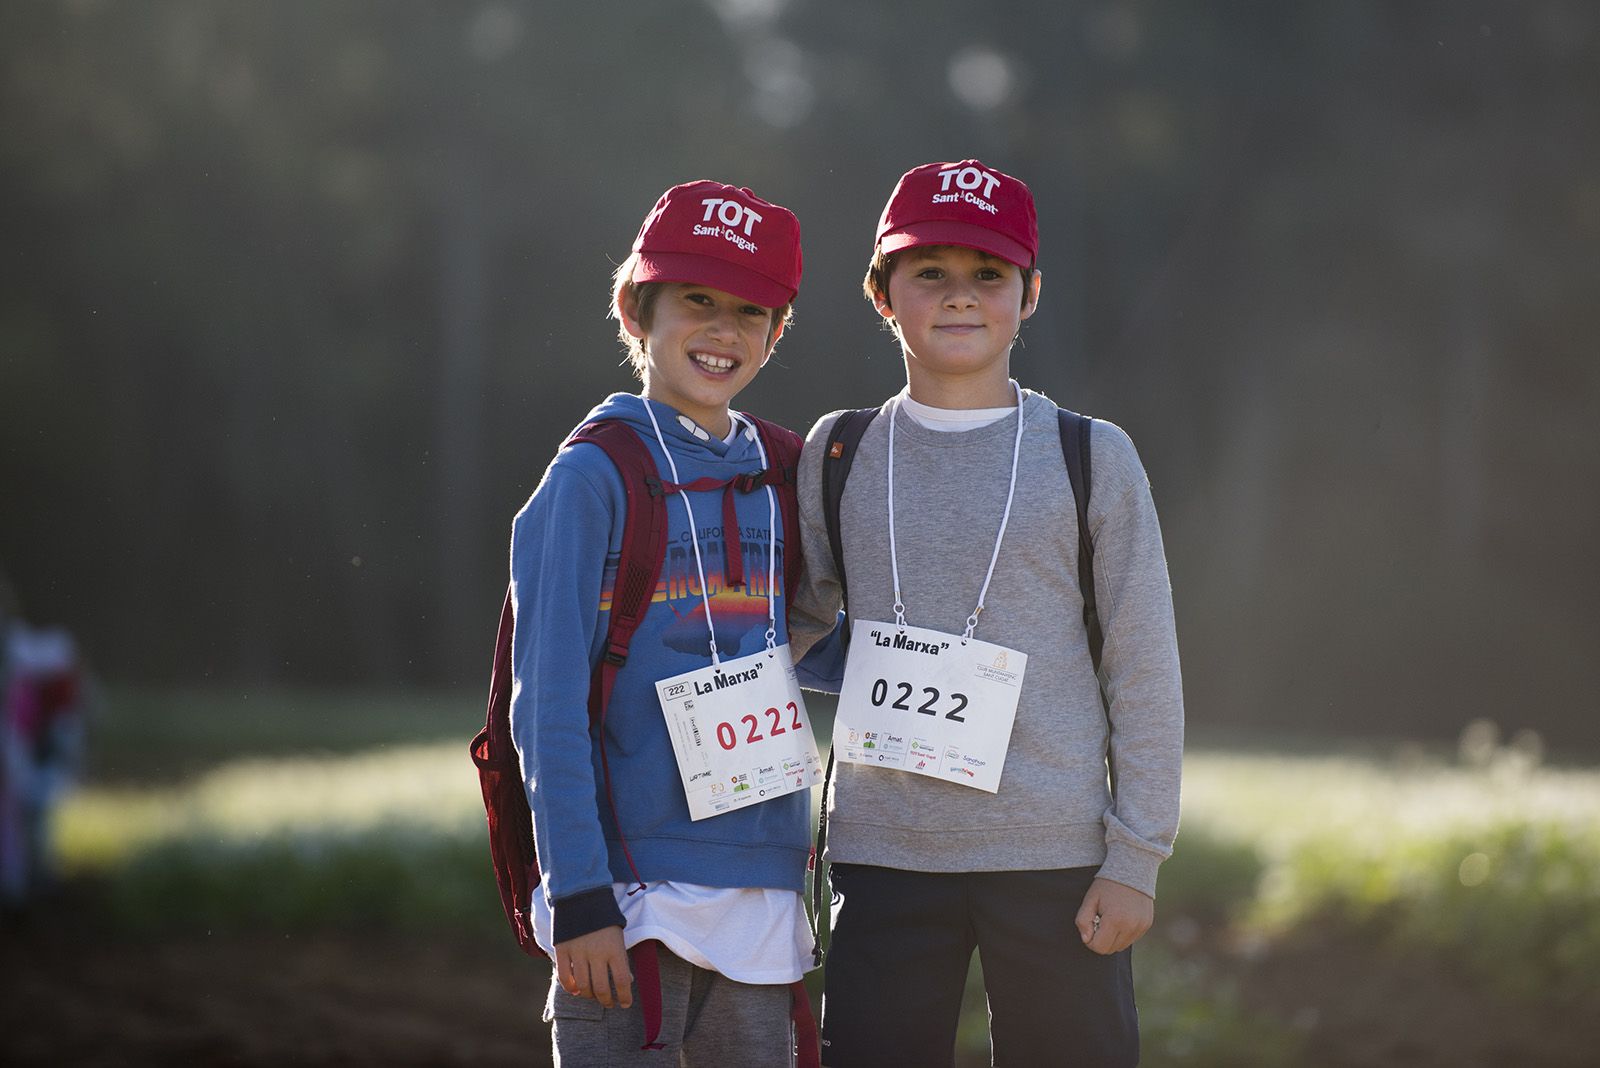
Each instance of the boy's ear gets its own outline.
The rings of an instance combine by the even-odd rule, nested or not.
[[[775,348],[776,343],[781,337],[787,325],[786,321],[780,320],[776,325],[772,332],[766,347],[766,351],[762,359],[761,366],[765,367],[765,364],[770,358]]]
[[[615,306],[617,317],[626,332],[631,336],[642,341],[646,338],[646,332],[637,320],[638,292],[629,284],[621,288],[616,295]]]
[[[890,320],[894,319],[894,313],[886,295],[882,293],[875,293],[872,298],[872,302],[875,308],[884,319]]]
[[[1042,282],[1042,273],[1036,268],[1031,271],[1030,276],[1026,284],[1029,291],[1028,299],[1024,303],[1021,314],[1021,319],[1025,320],[1031,316],[1037,309]]]

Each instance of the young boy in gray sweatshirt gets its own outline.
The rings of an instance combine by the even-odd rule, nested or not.
[[[1054,403],[1009,379],[1010,346],[1040,298],[1035,205],[1026,184],[976,160],[920,166],[902,176],[880,220],[865,293],[900,339],[908,380],[861,436],[839,505],[844,576],[830,553],[821,489],[833,413],[813,426],[802,456],[799,487],[806,576],[790,615],[797,655],[830,628],[846,588],[852,640],[834,738],[837,769],[827,815],[834,909],[823,1006],[823,1061],[832,1067],[951,1064],[960,1002],[973,948],[982,954],[995,1064],[1134,1065],[1139,1053],[1129,948],[1153,922],[1157,868],[1170,853],[1177,828],[1183,724],[1181,683],[1167,567],[1146,473],[1127,434],[1107,421],[1092,422],[1088,526],[1104,647],[1100,678],[1090,658],[1078,572],[1078,519]]]

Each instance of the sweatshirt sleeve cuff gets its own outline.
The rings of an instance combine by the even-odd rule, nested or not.
[[[610,926],[624,926],[624,920],[611,887],[603,886],[552,901],[552,941],[558,944]]]
[[[1102,863],[1099,878],[1132,887],[1143,894],[1155,897],[1155,874],[1165,860],[1173,854],[1172,844],[1154,843],[1138,836],[1114,812],[1106,811],[1106,863]]]
[[[1154,898],[1157,872],[1159,861],[1149,856],[1141,856],[1134,853],[1115,850],[1108,854],[1107,859],[1097,873],[1097,877],[1128,886]]]

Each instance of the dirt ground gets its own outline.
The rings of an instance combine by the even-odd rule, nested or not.
[[[550,1065],[547,1027],[538,1019],[549,970],[519,952],[513,943],[420,938],[404,935],[189,936],[155,941],[97,939],[85,931],[47,930],[35,921],[6,931],[0,950],[0,1061],[7,1065],[434,1065],[529,1066]]]
[[[1435,958],[1417,957],[1328,937],[1311,936],[1274,950],[1238,970],[1243,1003],[1250,1009],[1302,1029],[1307,1039],[1303,1063],[1309,1068],[1592,1068],[1600,1062],[1600,983],[1560,1004],[1507,998],[1478,979]]]
[[[191,936],[154,941],[96,936],[80,910],[60,908],[8,926],[0,939],[0,1062],[9,1065],[519,1065],[549,1065],[548,1032],[537,1016],[548,977],[544,966],[521,955],[510,942],[393,935]],[[1241,1005],[1306,1033],[1305,1068],[1571,1068],[1594,1065],[1600,1044],[1600,1016],[1539,1004],[1514,1005],[1434,962],[1387,957],[1325,940],[1237,961]],[[1160,1051],[1149,1050],[1145,1064],[1161,1064]]]

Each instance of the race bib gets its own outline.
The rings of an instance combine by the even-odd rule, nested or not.
[[[835,721],[833,743],[838,760],[923,774],[992,793],[997,793],[1027,662],[1027,654],[994,644],[908,625],[861,620],[852,623],[851,643]]]
[[[669,678],[657,683],[658,698],[667,723],[692,820],[700,820],[809,788],[822,780],[821,763],[787,644],[776,648]]]

